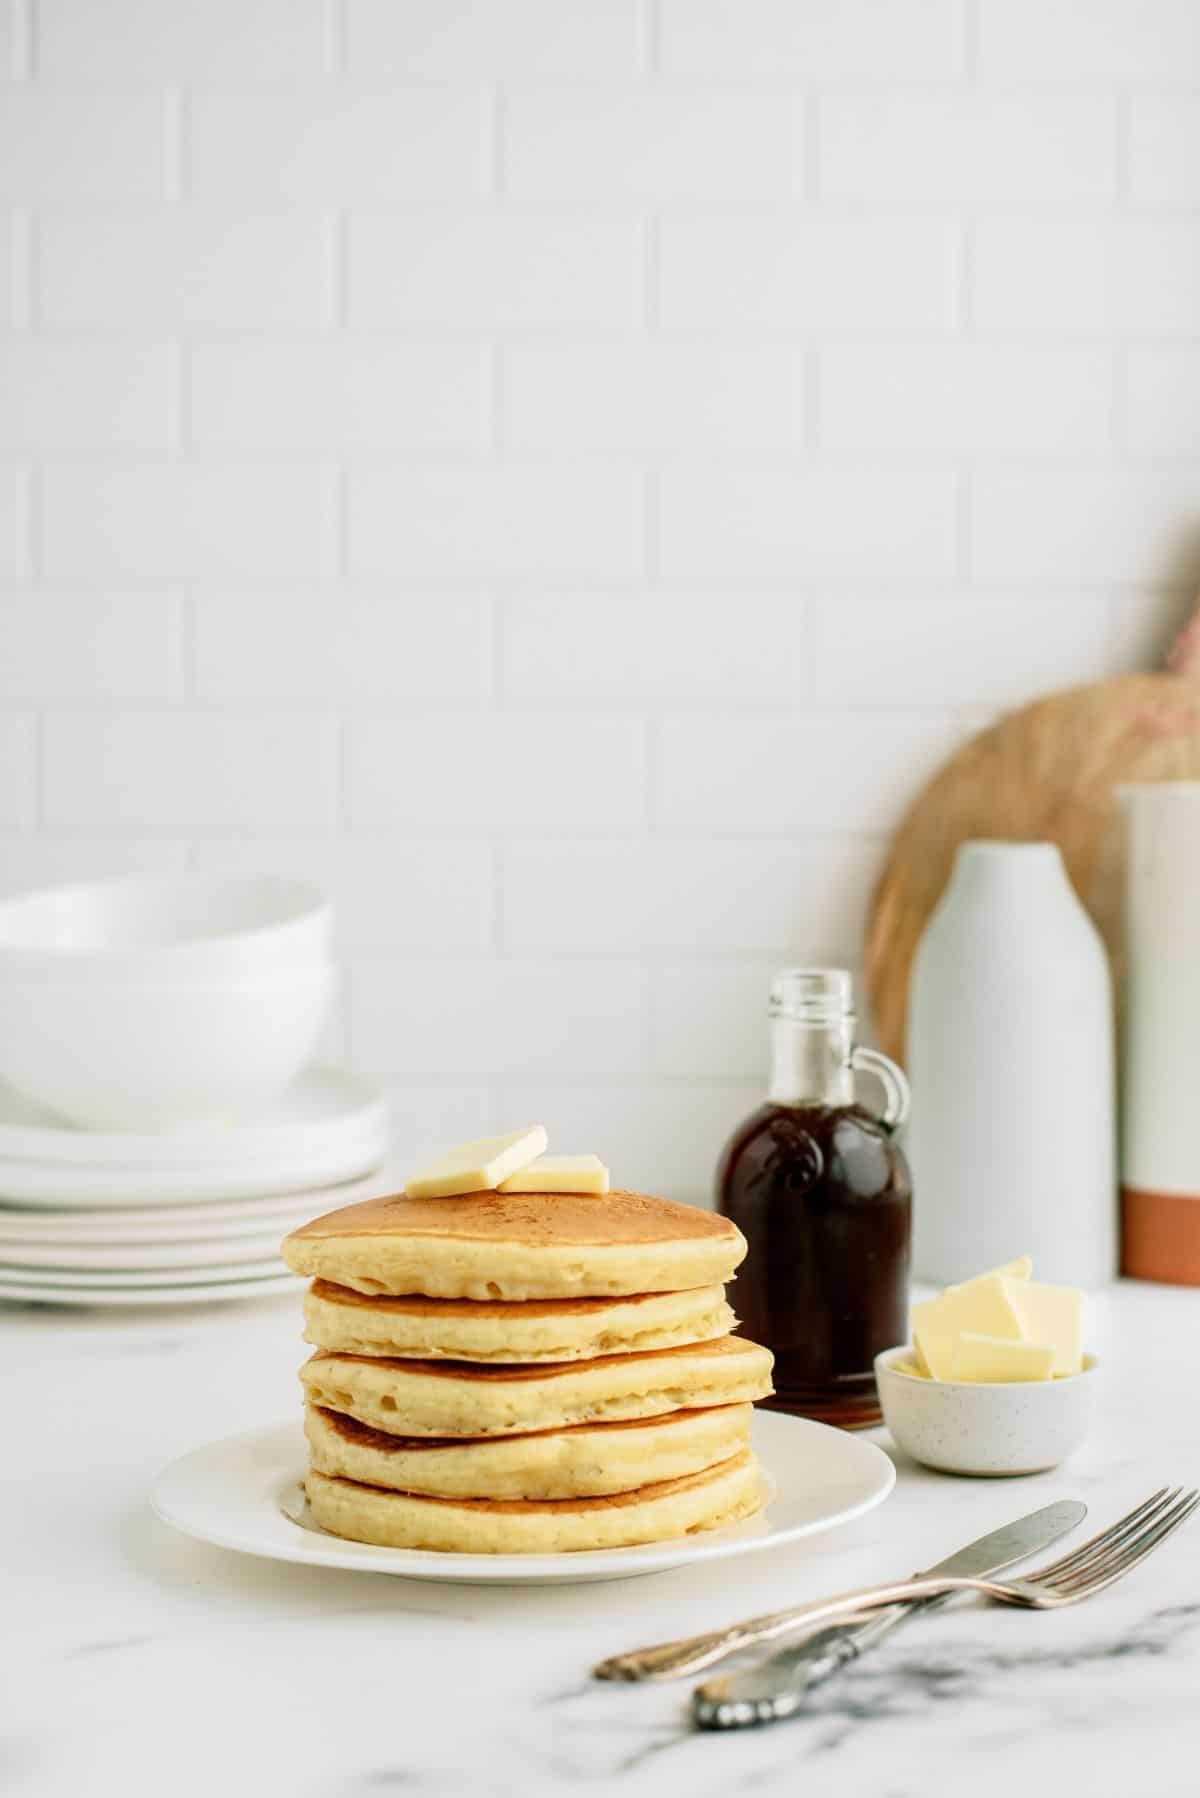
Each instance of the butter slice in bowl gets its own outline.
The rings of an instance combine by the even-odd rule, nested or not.
[[[913,1345],[894,1348],[877,1357],[875,1367],[885,1422],[898,1444],[920,1463],[944,1471],[968,1475],[998,1476],[1034,1473],[1057,1465],[1077,1448],[1086,1431],[1093,1407],[1096,1359],[1083,1351],[1083,1296],[1076,1289],[1035,1282],[1027,1258],[953,1287],[913,1308]]]
[[[1029,1257],[946,1289],[941,1295],[913,1307],[914,1357],[919,1369],[936,1380],[1001,1382],[1046,1379],[1080,1373],[1083,1363],[1083,1295],[1078,1289],[1034,1282]],[[1039,1353],[1019,1353],[1019,1349],[1037,1349]]]
[[[1033,1342],[1018,1341],[964,1331],[958,1336],[950,1364],[950,1379],[960,1383],[1006,1383],[1020,1381],[1049,1379],[1054,1361],[1055,1349]]]

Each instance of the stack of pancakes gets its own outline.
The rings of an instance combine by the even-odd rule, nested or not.
[[[307,1493],[317,1523],[342,1537],[388,1546],[467,1552],[541,1552],[623,1546],[665,1539],[749,1516],[761,1503],[758,1467],[748,1445],[752,1401],[771,1393],[769,1351],[737,1337],[723,1286],[745,1253],[745,1241],[731,1221],[689,1206],[620,1190],[598,1195],[486,1192],[443,1198],[385,1197],[326,1215],[286,1238],[281,1252],[291,1268],[314,1279],[305,1303],[306,1338],[316,1349],[302,1370],[310,1460]]]

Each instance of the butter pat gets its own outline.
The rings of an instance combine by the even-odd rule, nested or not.
[[[974,1277],[967,1281],[948,1287],[946,1291],[959,1291],[983,1281],[998,1277],[1027,1281],[1032,1277],[1032,1257],[1025,1255],[1013,1261]]]
[[[1053,1352],[1052,1374],[1057,1375],[1079,1374],[1083,1364],[1083,1295],[1079,1290],[1069,1287],[1021,1281],[1006,1282],[1009,1299],[1020,1320],[1022,1336],[1030,1342],[1050,1345]]]
[[[920,1361],[934,1379],[946,1380],[956,1378],[951,1370],[958,1337],[967,1333],[1020,1342],[1023,1333],[1020,1319],[1009,1293],[1005,1276],[993,1273],[946,1291],[937,1298],[915,1305],[912,1316],[914,1339]]]
[[[595,1154],[569,1155],[555,1155],[543,1154],[500,1183],[499,1190],[503,1192],[549,1192],[599,1194],[608,1193],[610,1186],[609,1170]]]
[[[1083,1295],[1077,1289],[1032,1281],[1032,1258],[1026,1256],[946,1289],[939,1297],[913,1307],[913,1351],[917,1370],[937,1380],[990,1383],[1036,1381],[1081,1373],[1083,1366]]]
[[[538,1125],[506,1134],[468,1142],[436,1160],[425,1170],[407,1181],[404,1189],[407,1196],[414,1198],[454,1196],[493,1189],[545,1153],[548,1141],[545,1127]]]
[[[930,1378],[928,1371],[921,1366],[914,1354],[913,1360],[907,1362],[899,1361],[894,1364],[895,1370],[908,1376],[926,1380]]]
[[[963,1332],[958,1336],[951,1354],[951,1379],[962,1382],[993,1383],[1044,1381],[1050,1379],[1055,1356],[1054,1348],[1033,1342],[1017,1341],[971,1332]]]

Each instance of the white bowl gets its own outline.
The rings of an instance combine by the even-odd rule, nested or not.
[[[222,980],[74,979],[67,972],[51,979],[6,978],[0,958],[0,1077],[25,1097],[90,1128],[157,1131],[253,1118],[278,1096],[313,1055],[332,1005],[337,973],[330,962]]]
[[[0,903],[0,980],[16,975],[83,980],[223,980],[327,962],[332,954],[333,909],[320,890],[306,881],[273,875],[219,874],[208,876],[140,876],[61,887],[20,896]]]
[[[974,1476],[1008,1476],[1035,1473],[1057,1466],[1079,1446],[1091,1420],[1097,1376],[1096,1357],[1085,1355],[1083,1373],[1048,1380],[1015,1383],[973,1383],[937,1381],[905,1369],[914,1367],[912,1347],[900,1346],[876,1356],[875,1371],[885,1423],[899,1446],[920,1463],[941,1471]]]

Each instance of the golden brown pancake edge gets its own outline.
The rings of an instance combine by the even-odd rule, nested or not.
[[[602,1195],[484,1192],[445,1198],[411,1199],[402,1193],[376,1198],[326,1214],[300,1227],[289,1239],[348,1238],[373,1236],[515,1243],[530,1247],[621,1246],[709,1239],[736,1239],[738,1232],[730,1220],[717,1213],[671,1200],[617,1189]]]
[[[318,1277],[312,1284],[313,1296],[329,1303],[437,1319],[494,1319],[500,1322],[511,1321],[515,1316],[524,1319],[595,1316],[622,1307],[646,1304],[660,1297],[677,1297],[675,1293],[668,1294],[648,1293],[634,1295],[511,1301],[431,1298],[423,1295],[367,1294]]]
[[[481,1382],[532,1381],[570,1375],[576,1376],[602,1366],[617,1365],[626,1368],[646,1360],[660,1363],[669,1358],[683,1356],[725,1357],[759,1351],[759,1346],[734,1334],[690,1344],[562,1362],[524,1363],[481,1363],[453,1360],[427,1361],[413,1358],[358,1354],[335,1350],[316,1349],[305,1365],[330,1360],[397,1369],[406,1372],[441,1378]]]
[[[716,1479],[750,1466],[753,1451],[743,1448],[734,1455],[691,1474],[622,1492],[587,1498],[536,1500],[520,1499],[452,1498],[419,1494],[398,1494],[387,1488],[371,1486],[336,1475],[320,1475],[329,1485],[365,1490],[386,1497],[401,1497],[422,1505],[459,1509],[478,1514],[519,1515],[541,1514],[562,1515],[571,1513],[592,1514],[611,1509],[620,1509],[678,1495],[713,1483]]]
[[[726,1405],[683,1409],[646,1418],[620,1419],[563,1426],[506,1437],[414,1437],[392,1436],[351,1416],[320,1405],[313,1405],[328,1426],[346,1441],[384,1453],[396,1453],[489,1446],[497,1442],[516,1443],[537,1438],[581,1434],[587,1431],[627,1431],[669,1428],[698,1417],[707,1418],[721,1412],[745,1410],[747,1403],[735,1401]]]

